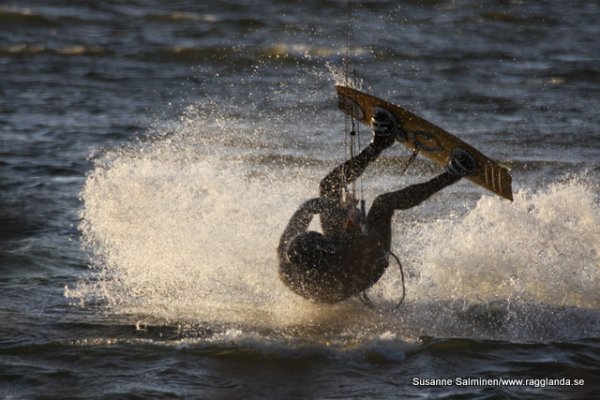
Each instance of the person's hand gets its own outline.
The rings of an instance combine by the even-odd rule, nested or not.
[[[373,115],[370,122],[373,133],[373,142],[377,147],[386,148],[393,144],[399,132],[398,126],[394,117],[388,110],[376,106],[373,111]]]
[[[469,176],[475,173],[476,164],[475,160],[469,153],[464,150],[460,148],[455,148],[452,153],[448,162],[446,166],[446,172],[453,176],[462,177]]]

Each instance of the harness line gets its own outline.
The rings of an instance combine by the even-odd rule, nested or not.
[[[353,117],[346,115],[345,122],[344,142],[343,143],[345,161],[352,160],[355,155],[355,151],[356,147],[361,148],[360,132],[358,128],[360,126]],[[344,61],[344,80],[346,86],[357,87],[357,78],[355,66],[352,64],[352,79],[350,72],[350,46],[352,31],[352,10],[350,0],[346,0],[347,15],[346,32],[346,45]],[[402,295],[399,301],[393,309],[398,309],[406,297],[405,278],[402,264],[397,256],[391,251],[388,253],[394,258],[398,265],[401,274],[402,290]],[[351,189],[349,193],[343,170],[341,176],[341,185],[344,191],[344,199],[348,200],[349,194],[354,200],[358,199],[357,195],[356,181],[352,182]],[[360,209],[363,220],[366,220],[366,202],[364,196],[364,191],[363,178],[359,176],[360,194]],[[417,157],[420,149],[417,146],[407,161],[399,175],[402,176]],[[375,307],[365,291],[357,296],[363,304],[372,309]]]

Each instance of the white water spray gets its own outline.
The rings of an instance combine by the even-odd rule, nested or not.
[[[290,154],[280,150],[271,132],[245,124],[243,119],[209,119],[204,112],[191,107],[182,119],[159,129],[156,140],[142,141],[130,147],[111,150],[98,158],[82,192],[83,207],[81,229],[85,243],[90,248],[98,275],[68,290],[65,295],[83,300],[101,297],[113,313],[138,315],[171,323],[196,323],[280,330],[299,326],[350,327],[355,333],[358,326],[363,337],[377,338],[391,331],[410,337],[419,334],[458,335],[474,331],[456,319],[456,310],[446,308],[444,318],[438,315],[441,304],[485,304],[496,300],[599,310],[600,304],[596,289],[600,286],[600,209],[596,188],[576,180],[550,186],[538,192],[520,191],[512,203],[485,195],[469,213],[434,221],[395,227],[395,248],[404,260],[409,273],[407,305],[399,312],[371,312],[356,301],[333,306],[313,305],[290,292],[278,279],[275,248],[280,234],[292,213],[302,201],[316,194],[318,181],[335,163],[325,165],[303,154],[301,148]],[[399,294],[398,272],[392,269],[372,291],[383,306],[391,306]],[[433,313],[428,317],[423,314],[423,307]],[[600,323],[592,321],[592,331]]]
[[[494,197],[484,196],[467,215],[413,227],[407,234],[415,239],[405,249],[419,260],[415,267],[421,276],[413,290],[440,298],[457,299],[473,302],[500,300],[532,302],[564,307],[570,306],[600,309],[600,297],[598,293],[600,282],[600,209],[595,187],[575,178],[566,182],[554,184],[535,192],[523,190],[517,193],[513,203]]]

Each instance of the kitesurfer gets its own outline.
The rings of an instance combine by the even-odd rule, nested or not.
[[[359,154],[333,169],[320,183],[320,196],[306,201],[292,216],[280,239],[278,249],[280,278],[291,290],[305,298],[317,302],[334,303],[362,293],[376,283],[384,273],[389,263],[392,217],[395,211],[408,209],[418,205],[440,190],[473,173],[475,168],[475,161],[467,152],[459,152],[450,157],[444,172],[429,181],[380,195],[375,198],[367,214],[356,206],[358,202],[344,187],[356,180],[371,162],[375,161],[382,152],[393,144],[397,138],[401,140],[407,137],[390,112],[382,108],[377,108],[371,121],[373,139]],[[320,214],[322,233],[308,230],[313,216]]]

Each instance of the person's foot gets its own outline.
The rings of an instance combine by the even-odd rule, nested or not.
[[[469,153],[464,150],[460,148],[455,148],[450,156],[450,158],[446,166],[446,172],[454,176],[465,177],[474,174],[476,166],[475,160]]]
[[[397,137],[399,136],[400,130],[396,121],[392,113],[385,109],[380,107],[375,107],[373,110],[373,115],[370,122],[373,132],[373,142],[377,147],[386,148],[392,145]]]

